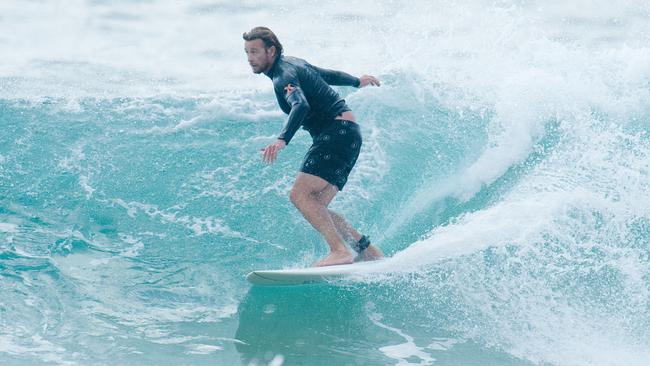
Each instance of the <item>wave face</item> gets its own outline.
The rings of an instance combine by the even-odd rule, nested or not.
[[[76,0],[64,7],[54,2],[5,1],[0,7],[0,51],[7,57],[0,70],[0,362],[11,365],[60,364],[379,365],[650,365],[650,6],[645,0],[613,4],[603,1],[455,1],[451,2],[285,1],[281,3],[201,1],[109,2]],[[332,204],[390,256],[377,271],[339,284],[282,288],[250,288],[243,276],[252,269],[308,266],[327,252],[324,243],[290,203],[287,196],[310,138],[301,131],[273,166],[262,165],[258,150],[273,139],[284,121],[266,77],[250,73],[240,33],[260,24],[275,29],[287,52],[317,65],[381,78],[381,88],[339,89],[361,123],[365,146],[348,183]]]

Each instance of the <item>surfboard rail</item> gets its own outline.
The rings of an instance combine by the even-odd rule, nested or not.
[[[370,261],[368,262],[361,262],[350,264],[319,267],[267,270],[258,270],[250,272],[245,278],[253,285],[271,286],[296,285],[320,283],[332,281],[357,273],[371,265],[381,261]]]

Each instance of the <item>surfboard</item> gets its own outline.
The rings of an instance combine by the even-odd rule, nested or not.
[[[304,268],[273,270],[257,270],[249,273],[245,278],[254,285],[298,285],[327,282],[351,276],[383,260],[360,262],[351,264]]]

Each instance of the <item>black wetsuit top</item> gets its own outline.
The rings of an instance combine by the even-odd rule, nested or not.
[[[283,140],[288,144],[301,125],[314,137],[338,115],[350,110],[343,99],[329,85],[353,86],[357,88],[361,82],[358,78],[343,72],[319,68],[299,58],[287,56],[281,56],[275,59],[274,64],[266,74],[273,82],[276,98],[282,110],[289,115],[287,120],[278,138]]]

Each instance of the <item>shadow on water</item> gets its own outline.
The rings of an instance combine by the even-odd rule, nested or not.
[[[239,342],[235,344],[243,365],[257,365],[280,364],[284,366],[297,365],[392,365],[402,364],[423,365],[483,365],[522,366],[531,364],[495,349],[488,349],[469,340],[464,340],[448,330],[444,323],[448,321],[448,313],[453,311],[442,304],[422,304],[415,306],[398,294],[396,289],[390,286],[324,284],[320,285],[273,287],[252,287],[238,307],[239,323],[235,336]],[[433,320],[420,306],[425,306],[437,314]]]
[[[236,338],[245,343],[237,344],[237,349],[242,358],[243,364],[265,364],[279,355],[284,359],[284,365],[365,365],[390,363],[390,359],[377,352],[372,354],[373,345],[388,343],[388,337],[377,330],[375,325],[365,314],[366,297],[358,288],[323,285],[311,285],[309,286],[263,287],[252,287],[239,307],[239,326],[236,333]]]

